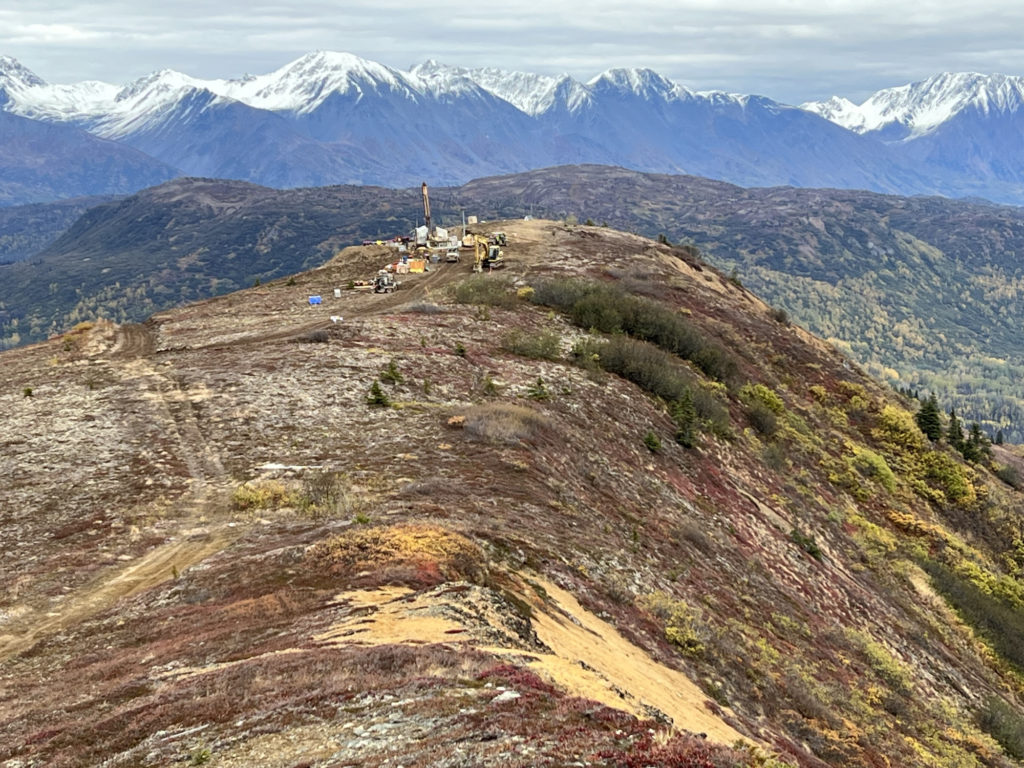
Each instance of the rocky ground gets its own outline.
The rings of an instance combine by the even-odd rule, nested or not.
[[[1003,765],[1000,746],[973,724],[969,708],[1011,679],[930,588],[928,578],[893,544],[886,557],[874,551],[896,535],[890,512],[911,509],[935,527],[949,522],[903,489],[863,499],[828,473],[870,434],[884,406],[896,402],[829,347],[774,317],[769,307],[683,250],[601,228],[518,221],[496,224],[508,232],[507,269],[486,276],[508,300],[460,304],[456,289],[471,276],[470,259],[406,277],[395,294],[377,295],[349,284],[371,276],[391,255],[380,247],[348,248],[321,269],[156,315],[141,325],[86,324],[47,342],[3,353],[0,368],[0,584],[0,765],[445,766],[496,765]],[[736,356],[737,382],[700,385],[723,403],[732,434],[704,434],[693,449],[676,444],[665,404],[624,379],[574,364],[568,352],[588,331],[515,291],[559,276],[587,277],[665,301]],[[764,382],[784,397],[786,429],[772,440],[752,428],[740,383]],[[513,331],[521,338],[557,337],[557,353],[542,359],[509,351]],[[366,401],[375,380],[391,404],[377,408]],[[644,444],[647,433],[661,436],[657,451]],[[960,763],[928,762],[954,753]]]

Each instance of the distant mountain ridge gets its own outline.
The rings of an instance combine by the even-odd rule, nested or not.
[[[270,73],[228,80],[202,80],[168,69],[120,86],[92,81],[65,85],[48,84],[14,59],[0,56],[0,110],[40,123],[64,125],[139,150],[164,165],[165,173],[236,179],[280,188],[337,184],[414,185],[425,179],[434,184],[460,184],[474,178],[566,164],[595,163],[648,172],[693,174],[744,185],[850,188],[890,193],[982,197],[1003,203],[1024,204],[1021,79],[995,75],[942,75],[927,82],[881,91],[859,107],[840,98],[794,107],[760,96],[693,91],[649,69],[610,69],[587,81],[489,68],[469,69],[428,61],[405,72],[346,53],[319,51],[305,55]],[[11,194],[8,205],[27,201]],[[129,190],[83,190],[87,193]]]

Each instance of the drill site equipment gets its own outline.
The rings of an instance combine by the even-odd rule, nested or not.
[[[399,284],[389,270],[380,269],[372,284],[374,293],[390,293],[395,291]]]
[[[425,225],[416,227],[414,235],[414,246],[423,258],[436,262],[444,257],[445,261],[452,262],[459,261],[457,250],[460,242],[457,236],[441,226],[432,226],[432,221],[428,188],[427,184],[423,181],[421,189]]]
[[[424,216],[426,228],[429,232],[431,225],[431,219],[429,199],[428,188],[426,182],[424,181],[421,188],[424,211]]]
[[[490,243],[487,237],[480,235],[474,235],[475,249],[475,260],[473,270],[475,272],[482,272],[486,269],[491,270],[500,268],[504,266],[504,255],[498,245]]]

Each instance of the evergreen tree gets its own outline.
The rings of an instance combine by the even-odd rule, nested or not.
[[[675,440],[684,447],[691,448],[696,444],[698,423],[697,416],[691,393],[687,390],[683,393],[681,397],[672,404],[670,412],[676,426]]]
[[[947,441],[949,445],[960,451],[964,441],[964,436],[960,422],[955,412],[955,409],[951,409],[949,413],[949,423],[947,433]]]
[[[1004,432],[1000,429],[996,432],[995,441],[994,441],[996,445],[1003,445],[1005,440]]]
[[[375,379],[367,396],[366,401],[368,405],[379,407],[391,407],[391,401],[381,388],[379,380]]]
[[[976,422],[972,422],[969,432],[969,435],[961,448],[961,452],[967,461],[977,462],[990,453],[990,447],[988,439],[981,430],[980,425]]]
[[[933,392],[922,404],[920,409],[916,415],[915,419],[920,429],[930,440],[935,441],[939,440],[942,436],[942,426],[940,412],[936,396]]]

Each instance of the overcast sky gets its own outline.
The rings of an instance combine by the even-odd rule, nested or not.
[[[716,0],[562,1],[510,0],[499,10],[472,2],[385,0],[270,2],[262,0],[123,0],[85,3],[68,0],[20,0],[0,9],[0,54],[9,54],[47,81],[56,83],[92,79],[121,83],[166,67],[203,79],[269,72],[311,50],[346,51],[402,70],[430,58],[449,64],[471,67],[489,66],[548,74],[567,73],[584,81],[613,66],[649,67],[690,88],[761,94],[790,104],[840,94],[858,102],[879,88],[903,84],[948,70],[1024,75],[1024,4],[1019,0],[838,2],[834,0],[785,0],[720,2]]]

